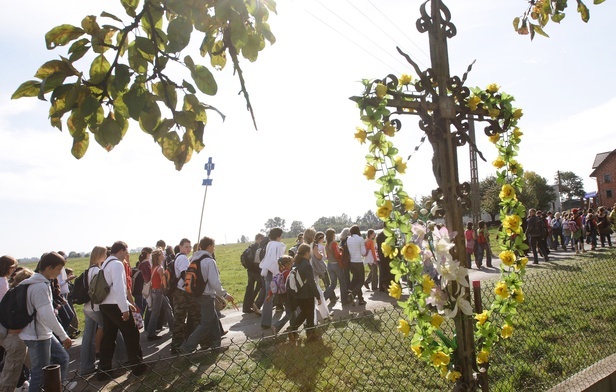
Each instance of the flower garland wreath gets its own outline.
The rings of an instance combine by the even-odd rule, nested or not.
[[[402,277],[406,277],[408,299],[398,302],[407,318],[399,321],[398,329],[406,338],[413,328],[411,347],[416,356],[436,368],[444,378],[454,382],[461,376],[453,354],[457,346],[456,336],[448,337],[440,327],[443,322],[454,318],[459,310],[469,317],[473,315],[471,304],[463,297],[469,288],[467,269],[460,265],[460,260],[454,260],[450,251],[454,245],[449,232],[445,227],[440,228],[426,218],[436,214],[436,202],[429,211],[425,208],[418,210],[415,202],[404,189],[402,180],[396,176],[405,173],[407,165],[391,141],[400,127],[399,120],[390,121],[391,112],[387,106],[388,100],[413,87],[419,91],[411,76],[404,74],[398,80],[386,85],[378,81],[364,80],[364,94],[358,101],[364,126],[356,128],[355,138],[362,144],[368,141],[369,152],[363,173],[369,181],[375,179],[380,188],[376,193],[377,215],[383,221],[386,238],[381,247],[385,256],[391,258],[391,270],[395,277],[388,291],[393,298],[400,299],[404,290],[400,283]],[[499,124],[499,131],[488,137],[496,147],[499,156],[493,163],[497,170],[497,183],[501,185],[500,200],[502,229],[497,236],[500,245],[501,277],[495,288],[496,299],[486,311],[475,315],[476,362],[486,368],[493,345],[501,339],[508,339],[513,334],[513,320],[518,305],[523,302],[522,280],[528,260],[523,253],[526,248],[521,222],[526,210],[515,196],[521,192],[523,170],[516,158],[522,134],[517,125],[523,111],[512,106],[513,96],[499,91],[499,86],[492,84],[485,89],[474,88],[462,104],[466,105],[473,114],[488,116]]]

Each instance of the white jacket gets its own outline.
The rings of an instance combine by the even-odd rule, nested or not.
[[[20,285],[30,285],[27,294],[27,305],[28,313],[31,314],[36,310],[36,314],[32,322],[22,329],[18,336],[23,340],[46,340],[52,338],[54,332],[62,342],[69,337],[59,322],[56,317],[53,306],[51,289],[49,280],[39,273],[35,273],[33,276],[21,282]]]
[[[270,240],[266,247],[266,253],[263,259],[258,266],[262,269],[261,275],[265,277],[269,271],[274,275],[278,274],[280,272],[278,264],[278,258],[284,255],[286,250],[286,245],[283,243],[278,241]]]
[[[117,305],[122,313],[129,311],[129,303],[127,297],[126,275],[125,273],[124,264],[114,256],[109,256],[101,265],[101,270],[103,270],[107,283],[110,287],[110,292],[101,304],[113,304]]]

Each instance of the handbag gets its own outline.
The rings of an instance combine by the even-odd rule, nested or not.
[[[227,301],[222,297],[218,295],[215,295],[214,300],[215,309],[218,311],[221,311],[225,309],[227,305]]]
[[[140,312],[139,311],[135,311],[131,313],[134,319],[135,323],[135,324],[138,330],[140,330],[144,328],[144,323],[143,318]]]

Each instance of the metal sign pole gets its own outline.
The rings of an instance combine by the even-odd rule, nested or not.
[[[204,197],[203,200],[202,209],[199,227],[199,231],[198,235],[197,242],[199,242],[201,238],[201,232],[204,210],[207,193],[208,187],[212,184],[213,180],[209,178],[211,171],[215,168],[215,164],[212,161],[212,157],[208,157],[208,161],[205,165],[205,169],[207,172],[207,178],[203,180],[202,185],[206,186],[205,187]]]

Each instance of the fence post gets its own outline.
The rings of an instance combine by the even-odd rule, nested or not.
[[[54,364],[43,367],[43,390],[46,392],[62,392],[61,376],[60,365],[56,364]]]
[[[478,377],[482,392],[489,392],[488,377],[488,371],[489,363],[479,364],[478,371]],[[472,282],[473,288],[474,301],[475,311],[478,314],[482,313],[483,309],[481,297],[481,281],[476,280]]]

